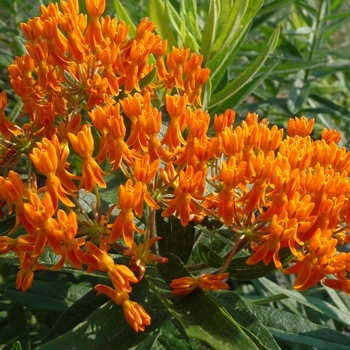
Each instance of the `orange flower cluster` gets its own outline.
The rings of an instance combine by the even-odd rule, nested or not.
[[[313,141],[309,135],[313,127],[313,121],[291,119],[288,126],[288,136],[283,140],[283,129],[269,128],[267,121],[258,122],[257,114],[249,114],[241,125],[234,127],[235,113],[230,110],[215,116],[212,124],[215,135],[209,138],[210,115],[201,109],[201,90],[209,75],[209,69],[201,67],[203,57],[181,47],[168,50],[166,41],[154,33],[155,25],[145,19],[138,25],[135,37],[128,38],[129,27],[115,18],[102,17],[105,7],[105,0],[85,0],[89,16],[79,13],[78,0],[70,0],[41,7],[41,16],[20,25],[27,39],[27,54],[16,58],[9,70],[12,87],[24,103],[23,118],[16,124],[5,116],[6,94],[0,93],[1,168],[5,176],[0,176],[0,208],[2,217],[11,214],[15,206],[16,222],[9,235],[15,231],[18,237],[0,236],[0,253],[15,252],[20,262],[16,286],[24,291],[31,287],[34,271],[48,268],[39,262],[47,248],[62,258],[51,269],[58,270],[68,263],[78,269],[107,273],[113,286],[97,285],[96,290],[107,295],[123,308],[126,319],[135,331],[143,331],[150,322],[150,317],[142,307],[129,299],[133,284],[142,279],[149,262],[167,263],[167,259],[157,255],[155,244],[163,233],[155,231],[154,223],[155,211],[162,209],[162,217],[178,216],[183,226],[200,223],[206,216],[220,221],[235,233],[245,238],[253,253],[246,263],[274,262],[277,268],[284,269],[277,253],[284,248],[289,248],[295,259],[285,272],[297,274],[294,288],[302,290],[323,281],[325,285],[350,293],[350,253],[338,252],[337,248],[350,240],[348,229],[350,225],[349,183],[350,153],[336,145],[341,136],[333,131],[324,130],[321,140]],[[227,289],[227,273],[222,272],[217,275],[203,275],[175,280],[171,285],[174,294],[185,294],[197,287],[207,290]],[[119,171],[128,178],[116,191],[118,199],[106,213],[102,212],[99,188],[108,188],[107,176]],[[97,205],[92,207],[94,218],[89,217],[80,205],[79,197],[84,191],[94,193]],[[109,253],[112,249],[130,257],[130,267],[114,263]],[[28,181],[24,183],[16,171],[19,160],[28,162]],[[148,214],[148,225],[141,227],[135,223]],[[36,173],[45,177],[45,183],[39,186]]]

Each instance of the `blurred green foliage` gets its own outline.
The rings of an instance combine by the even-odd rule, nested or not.
[[[349,148],[350,138],[350,88],[349,84],[350,52],[348,33],[349,29],[350,3],[340,0],[282,0],[250,1],[256,5],[256,10],[239,8],[236,15],[245,14],[249,17],[244,25],[237,20],[243,26],[236,28],[237,38],[232,38],[230,32],[234,25],[230,22],[232,13],[225,13],[225,4],[233,5],[233,1],[198,0],[185,2],[192,4],[192,12],[179,0],[155,1],[135,0],[129,1],[107,0],[106,14],[113,15],[121,6],[135,25],[145,16],[150,16],[173,44],[189,46],[205,55],[205,63],[214,72],[217,67],[216,54],[230,45],[235,45],[233,53],[229,55],[225,65],[212,80],[204,93],[204,105],[209,108],[212,115],[226,108],[234,108],[241,120],[247,112],[257,112],[261,118],[268,118],[271,124],[286,126],[288,118],[294,116],[316,118],[315,138],[319,137],[323,127],[340,129],[343,134],[343,145]],[[347,339],[341,333],[347,323],[346,318],[350,313],[350,303],[348,298],[323,288],[311,290],[301,302],[296,292],[291,292],[292,278],[277,274],[268,280],[259,279],[251,283],[231,281],[233,290],[244,298],[226,296],[230,306],[234,301],[239,304],[246,315],[249,308],[251,323],[258,322],[257,317],[268,327],[282,349],[309,349],[309,342],[321,349],[331,349],[336,342],[339,349],[349,349]],[[90,313],[99,307],[87,292],[92,287],[91,279],[98,278],[64,272],[37,272],[31,293],[24,296],[14,289],[17,267],[6,261],[0,261],[0,349],[29,349],[37,347],[48,333],[48,340],[60,333],[59,327],[67,323],[69,306],[79,300]],[[0,0],[0,91],[7,90],[8,102],[7,113],[15,105],[16,99],[8,80],[7,66],[12,63],[15,55],[21,55],[23,49],[19,24],[39,14],[40,5],[49,1]],[[162,345],[166,350],[172,344],[171,337],[178,340],[179,349],[200,349],[203,343],[190,340],[181,332],[181,328],[167,312],[158,321],[159,329],[154,331],[140,346],[144,349]],[[160,298],[168,296],[164,286],[154,283],[155,287],[151,293],[147,284],[140,286],[140,295],[156,293]],[[84,315],[68,324],[72,329],[88,316]],[[289,319],[282,330],[275,321],[279,318]],[[235,320],[243,325],[243,312],[235,315]],[[147,280],[157,281],[158,277],[152,270]],[[104,317],[108,305],[100,311],[99,317]],[[168,16],[168,21],[161,21],[163,14]],[[286,293],[279,285],[287,287],[290,293]],[[271,314],[262,305],[270,305]],[[224,294],[219,297],[222,305],[225,298]],[[84,9],[84,0],[79,0],[80,6]],[[280,26],[280,34],[277,42],[277,31]],[[43,293],[47,299],[41,304]],[[274,339],[267,341],[274,347]],[[258,69],[252,69],[255,61]],[[173,312],[171,304],[167,311]],[[333,310],[328,315],[324,310]],[[18,339],[21,345],[14,345]],[[244,5],[245,1],[235,1]]]

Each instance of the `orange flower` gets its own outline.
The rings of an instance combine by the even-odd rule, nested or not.
[[[28,190],[24,186],[19,174],[11,170],[10,169],[7,180],[0,175],[0,198],[6,201],[8,206],[8,211],[10,215],[12,212],[12,205],[14,204],[16,207],[16,221],[13,228],[9,233],[10,234],[14,232],[18,227],[21,222],[28,233],[32,233],[35,231],[35,227],[29,222],[24,214],[24,210],[23,207],[24,203],[24,199],[28,194]]]
[[[106,77],[102,78],[99,74],[94,74],[92,79],[88,79],[87,83],[87,87],[86,91],[88,98],[86,105],[86,110],[90,110],[96,105],[101,106],[105,103],[110,104],[114,104],[116,101],[109,97],[107,93],[109,86],[109,82]]]
[[[98,106],[92,111],[88,113],[94,125],[101,133],[100,146],[99,153],[96,158],[100,162],[104,161],[108,154],[109,161],[113,166],[112,170],[116,170],[124,159],[129,164],[133,164],[134,153],[129,148],[124,140],[126,132],[126,129],[123,118],[120,114],[119,103],[115,106],[106,106],[102,107]]]
[[[6,96],[6,92],[2,91],[0,94],[0,132],[4,137],[6,139],[11,141],[12,135],[20,135],[21,131],[18,129],[16,127],[6,116],[4,112],[7,102]]]
[[[67,2],[63,1],[60,3],[63,11],[63,15],[61,14],[58,19],[59,24],[63,32],[67,33],[67,46],[70,56],[72,56],[76,62],[81,63],[85,62],[90,54],[89,50],[84,44],[84,39],[82,33],[85,29],[86,25],[86,17],[82,14],[78,14],[79,10],[79,5],[77,0],[68,0]]]
[[[280,249],[286,247],[289,241],[296,233],[298,224],[296,219],[284,220],[278,220],[277,215],[274,215],[271,220],[268,229],[266,228],[267,233],[262,236],[261,239],[264,243],[256,246],[252,244],[251,246],[255,252],[246,262],[246,264],[255,264],[262,260],[266,266],[268,264],[271,262],[272,258],[277,269],[282,269],[282,265],[280,261],[278,253]]]
[[[33,250],[31,254],[32,258],[36,258],[40,256],[44,250],[47,243],[54,249],[57,245],[57,238],[54,231],[58,229],[58,224],[54,218],[52,218],[55,211],[51,198],[50,193],[45,193],[41,201],[39,197],[36,193],[30,193],[29,203],[24,203],[23,207],[26,218],[31,225],[37,229],[36,234],[36,242]]]
[[[118,305],[122,305],[126,321],[129,323],[136,332],[140,331],[144,331],[146,326],[151,324],[151,318],[143,308],[137,303],[129,300],[129,295],[124,292],[118,292],[110,287],[105,285],[99,284],[93,288],[98,291],[97,295],[101,294],[105,294],[115,301]]]
[[[161,129],[162,121],[162,117],[161,113],[157,108],[153,108],[148,112],[143,110],[142,113],[139,117],[140,124],[141,124],[144,131],[147,136],[147,141],[148,143],[147,148],[142,149],[150,156],[151,161],[158,160],[158,158],[162,159],[164,162],[169,163],[172,159],[172,154],[163,148],[159,139],[158,135]],[[143,146],[141,143],[141,147]]]
[[[146,135],[139,120],[142,113],[144,113],[143,111],[151,112],[150,100],[150,96],[148,92],[143,95],[137,93],[132,96],[129,96],[122,101],[120,103],[126,116],[130,119],[131,123],[131,129],[129,138],[126,142],[129,147],[132,146],[135,150],[139,150],[147,147],[147,142]]]
[[[0,236],[0,254],[5,254],[11,251],[15,252],[18,256],[21,256],[21,253],[24,252],[29,251],[27,252],[32,251],[36,240],[36,237],[33,236],[29,234],[25,234],[27,235],[21,235],[14,239],[6,236]]]
[[[145,326],[147,326],[151,324],[151,318],[147,313],[142,306],[137,303],[130,300],[126,300],[122,305],[123,307],[124,315],[127,321],[132,327],[136,332],[145,330]]]
[[[85,244],[85,238],[83,237],[75,238],[78,229],[77,220],[75,212],[70,212],[68,216],[63,210],[59,209],[57,213],[57,222],[59,226],[57,230],[54,231],[54,233],[58,239],[56,242],[57,246],[53,247],[53,250],[58,254],[62,255],[61,259],[50,270],[57,270],[61,268],[68,259],[72,266],[78,269],[82,269],[82,262],[85,262],[84,258],[84,254],[80,247]]]
[[[322,134],[321,139],[324,140],[329,144],[332,142],[336,143],[336,144],[341,140],[342,136],[342,135],[341,131],[337,131],[334,129],[328,130],[330,129],[325,128],[322,130]]]
[[[115,264],[112,258],[108,254],[106,248],[106,244],[104,241],[103,244],[102,249],[96,247],[93,243],[88,241],[85,245],[90,254],[85,254],[84,257],[85,261],[89,264],[87,271],[92,272],[96,270],[99,270],[103,272],[107,272],[113,284],[115,289],[119,292],[125,292],[130,293],[132,289],[129,282],[135,283],[139,282],[135,276],[129,268],[123,265]]]
[[[305,290],[318,283],[328,274],[335,272],[334,270],[332,261],[336,252],[337,239],[332,238],[332,230],[324,230],[318,229],[311,238],[306,251],[298,260],[299,260],[296,264],[284,270],[284,273],[289,274],[298,274],[293,284],[293,288],[299,290]]]
[[[154,160],[155,161],[150,162],[150,156],[147,154],[140,159],[135,159],[134,175],[135,179],[143,184],[141,198],[138,205],[135,208],[135,212],[138,217],[142,217],[143,214],[144,202],[150,207],[154,209],[160,209],[159,205],[155,202],[148,191],[148,186],[152,186],[152,181],[157,173],[159,168],[160,163],[158,159]]]
[[[312,132],[315,120],[310,118],[309,122],[305,117],[301,117],[300,121],[299,118],[295,117],[294,119],[290,118],[288,124],[287,131],[289,136],[293,137],[297,135],[304,137],[308,135]]]
[[[228,283],[224,282],[228,277],[230,273],[225,273],[218,275],[202,274],[199,278],[195,278],[191,276],[182,277],[177,279],[173,280],[169,287],[173,289],[172,294],[177,295],[190,294],[195,288],[199,287],[203,290],[211,290],[216,292],[220,289],[229,289]]]
[[[47,138],[43,138],[42,143],[37,142],[37,148],[33,148],[30,158],[35,166],[46,178],[46,188],[51,197],[53,205],[56,211],[58,204],[58,200],[59,200],[66,205],[71,207],[75,205],[68,199],[66,195],[69,194],[63,187],[59,179],[56,175],[57,170],[59,162],[58,158],[57,149]],[[55,144],[57,145],[58,139]]]
[[[108,88],[107,93],[114,96],[119,96],[119,82],[116,73],[119,73],[119,75],[124,75],[124,69],[120,53],[120,48],[117,46],[112,46],[112,48],[98,49],[98,56],[101,62],[104,66],[104,69],[102,73],[102,77],[108,79]]]
[[[245,169],[247,165],[246,162],[241,162],[236,166],[236,158],[230,157],[227,162],[223,162],[220,174],[213,179],[219,179],[223,182],[224,186],[219,193],[218,198],[218,216],[223,218],[226,225],[230,226],[235,215],[236,210],[235,207],[235,188],[240,184],[244,183],[244,179]]]
[[[133,40],[131,46],[128,51],[124,51],[125,63],[125,76],[120,78],[120,85],[124,84],[124,93],[131,93],[134,89],[140,93],[140,89],[139,82],[146,74],[150,72],[152,67],[148,65],[147,61],[151,49],[151,45],[146,45],[142,39],[140,40]]]
[[[85,41],[89,43],[91,51],[92,50],[101,45],[103,38],[101,27],[99,20],[100,16],[104,13],[105,9],[105,0],[86,0],[86,8],[88,12],[91,17],[91,20],[84,35]]]
[[[167,263],[168,259],[155,254],[151,253],[150,247],[156,242],[162,238],[157,236],[137,245],[133,241],[131,249],[125,250],[123,251],[123,255],[131,256],[132,258],[130,264],[133,270],[138,269],[140,273],[138,280],[140,281],[143,277],[145,273],[147,263],[150,262]]]
[[[217,149],[215,154],[218,158],[223,150],[223,147],[222,134],[226,128],[232,128],[232,126],[235,120],[236,115],[235,111],[231,110],[227,110],[223,113],[225,114],[216,115],[216,113],[214,117],[213,128],[215,132],[215,136],[217,140]]]
[[[181,133],[185,130],[186,124],[186,118],[185,110],[188,103],[187,96],[181,97],[177,95],[172,96],[170,95],[166,95],[166,107],[170,117],[170,122],[167,128],[166,133],[162,141],[163,144],[169,145],[171,150],[182,144],[186,143]]]
[[[122,234],[125,243],[128,247],[132,247],[133,237],[133,230],[141,232],[136,226],[134,222],[134,217],[133,210],[136,209],[140,202],[143,190],[143,185],[141,182],[137,182],[134,187],[131,179],[128,179],[124,186],[120,184],[118,197],[119,199],[118,208],[121,209],[113,225],[111,233],[108,240],[109,244],[116,242]]]
[[[46,266],[42,264],[38,264],[37,261],[38,257],[34,258],[31,257],[30,253],[26,252],[20,259],[20,269],[17,274],[16,285],[16,289],[20,289],[24,292],[29,288],[32,286],[33,279],[34,275],[34,271],[39,270],[46,270],[47,268]]]
[[[160,214],[164,217],[170,216],[171,214],[175,212],[175,216],[180,216],[181,225],[185,227],[196,215],[200,215],[199,209],[197,207],[192,201],[192,198],[202,198],[203,194],[198,192],[198,188],[199,188],[203,180],[204,174],[200,171],[194,173],[193,167],[189,166],[186,171],[180,170],[179,175],[179,185],[175,189],[174,194],[174,198],[167,200],[169,206]]]
[[[92,157],[94,146],[94,139],[93,139],[90,127],[87,125],[83,125],[81,129],[76,136],[70,132],[68,135],[70,141],[75,151],[83,158],[82,169],[82,178],[80,184],[80,188],[84,188],[86,192],[91,191],[93,187],[95,182],[102,188],[106,188],[106,184],[102,176],[107,174],[103,172],[97,163]]]

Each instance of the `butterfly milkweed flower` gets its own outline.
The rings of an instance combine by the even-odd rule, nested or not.
[[[108,241],[109,244],[112,244],[118,240],[121,235],[125,243],[128,247],[132,247],[133,237],[133,231],[135,230],[142,233],[136,226],[134,222],[134,215],[133,211],[138,207],[143,195],[143,184],[139,180],[133,187],[133,183],[131,179],[128,179],[124,186],[120,185],[118,197],[119,198],[119,202],[117,206],[120,210],[120,211],[113,225]]]
[[[162,238],[158,236],[157,237],[153,237],[146,241],[137,245],[133,241],[131,249],[127,249],[123,251],[123,255],[131,256],[130,265],[133,270],[139,270],[139,280],[141,280],[145,273],[147,263],[151,262],[166,263],[168,262],[168,259],[153,253],[149,248],[156,242]]]
[[[6,140],[11,140],[13,134],[14,135],[19,135],[21,134],[21,130],[14,125],[7,117],[4,112],[4,110],[7,104],[6,92],[2,91],[0,94],[0,132]]]
[[[127,322],[131,325],[135,332],[144,331],[146,326],[151,325],[151,318],[141,305],[129,299],[129,294],[125,292],[119,292],[112,288],[108,286],[102,284],[98,284],[93,288],[98,291],[97,295],[104,294],[108,296],[117,304],[122,306],[125,318]]]
[[[92,135],[91,128],[87,125],[83,125],[81,129],[76,136],[75,134],[69,133],[68,136],[72,146],[77,153],[83,158],[82,167],[82,176],[80,184],[80,188],[84,188],[86,192],[90,192],[92,189],[95,183],[102,188],[106,188],[106,184],[103,178],[106,173],[101,169],[96,161],[92,156],[94,148],[94,140]]]
[[[88,265],[88,271],[91,272],[97,270],[108,273],[109,276],[115,288],[120,292],[125,292],[130,293],[132,289],[129,282],[136,283],[139,282],[132,271],[126,266],[114,263],[113,259],[108,255],[107,249],[107,245],[105,241],[102,242],[102,249],[98,248],[96,245],[89,241],[85,245],[88,251],[84,256],[85,261]]]
[[[202,181],[204,181],[204,175],[202,171],[199,171],[195,173],[193,167],[189,166],[185,171],[181,170],[179,172],[179,185],[175,188],[174,193],[174,197],[167,200],[168,206],[161,214],[164,218],[165,217],[169,216],[175,212],[175,216],[179,216],[181,224],[184,228],[195,215],[200,215],[200,212],[197,206],[193,203],[192,198],[201,198],[202,194],[198,191],[202,186]]]
[[[217,292],[220,288],[225,290],[229,289],[229,285],[225,281],[228,277],[230,273],[225,273],[217,275],[203,274],[198,278],[197,278],[191,276],[187,276],[172,280],[172,281],[169,287],[173,289],[171,294],[178,295],[182,295],[191,293],[194,289],[199,288],[203,290],[209,291],[209,290]]]
[[[42,141],[37,143],[37,147],[33,148],[30,158],[35,166],[46,178],[46,188],[51,197],[53,204],[54,208],[57,209],[59,200],[66,205],[70,207],[74,206],[67,196],[68,192],[64,189],[58,176],[56,175],[59,163],[59,160],[57,152],[57,148],[53,145],[51,141],[44,137]]]

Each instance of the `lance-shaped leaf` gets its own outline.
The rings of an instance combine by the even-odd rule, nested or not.
[[[183,227],[179,219],[175,217],[171,216],[167,218],[162,218],[160,209],[156,213],[156,223],[157,235],[163,238],[158,242],[159,250],[161,255],[165,253],[172,253],[178,256],[185,263],[187,262],[191,254],[193,248],[195,233],[195,228],[190,225]]]
[[[240,258],[232,259],[226,271],[230,273],[230,277],[236,280],[246,281],[258,278],[269,275],[276,271],[277,269],[273,261],[266,265],[261,261],[255,264],[251,265],[246,264],[247,257]],[[281,262],[284,267],[287,263],[291,260],[293,256],[289,249],[281,249],[279,252],[279,257]]]
[[[205,24],[203,31],[201,46],[201,53],[204,57],[204,62],[206,62],[210,56],[214,42],[216,33],[216,29],[218,21],[219,13],[219,7],[220,5],[218,0],[211,0],[210,3],[208,15]]]
[[[136,333],[126,321],[124,317],[122,307],[117,305],[112,300],[105,303],[93,312],[82,322],[67,332],[48,342],[40,346],[35,350],[70,349],[100,349],[106,350],[110,349],[127,350],[141,342],[152,332],[160,327],[169,318],[169,314],[152,291],[144,278],[141,282],[133,287],[133,291],[130,298],[143,306],[146,311],[152,318],[150,326],[146,327],[145,332],[140,332]]]
[[[130,37],[135,37],[136,31],[136,27],[131,19],[128,15],[120,1],[121,0],[114,0],[114,4],[115,10],[119,20],[125,20],[123,21],[127,24],[125,25],[130,25],[129,34]]]
[[[280,27],[277,26],[269,40],[266,46],[259,55],[249,67],[238,77],[230,83],[223,89],[219,92],[213,95],[209,103],[208,108],[211,108],[223,102],[228,99],[235,94],[241,89],[257,74],[271,52],[275,48],[277,44],[280,31]]]
[[[263,80],[267,77],[277,64],[278,60],[276,60],[274,64],[270,66],[267,70],[253,78],[252,80],[240,89],[233,96],[217,106],[212,114],[219,114],[223,112],[228,108],[233,109],[239,105],[244,99],[250,95]]]
[[[228,65],[232,62],[232,60],[242,43],[249,30],[252,21],[263,2],[263,0],[252,0],[248,1],[244,0],[234,1],[232,6],[230,1],[225,1],[221,7],[219,19],[219,23],[225,23],[225,26],[218,26],[218,32],[221,33],[214,43],[211,56],[206,64],[209,69],[210,69],[213,88],[214,91],[227,70]]]
[[[164,5],[161,0],[150,0],[148,4],[149,6],[148,8],[150,17],[153,22],[157,28],[157,32],[161,35],[163,39],[167,39],[169,44],[170,49],[173,46],[177,46],[177,43],[170,26],[169,18]]]
[[[270,331],[277,340],[282,344],[299,344],[304,347],[322,349],[328,350],[329,349],[350,350],[349,337],[335,330],[310,322],[309,320],[286,311],[263,306],[251,305],[251,308],[254,313]]]
[[[153,273],[147,277],[154,292],[159,298],[168,310],[180,323],[189,337],[194,338],[206,343],[211,347],[218,350],[252,349],[258,349],[254,342],[247,336],[239,324],[230,316],[226,310],[222,307],[207,293],[201,290],[197,289],[188,295],[175,297],[171,293],[166,283],[170,283],[174,279],[190,275],[186,267],[177,256],[171,254],[167,256],[169,260],[167,264],[157,266],[165,280]]]
[[[223,291],[217,294],[212,293],[214,298],[229,312],[232,317],[249,331],[255,335],[255,342],[261,350],[276,350],[280,349],[273,337],[266,327],[252,311],[248,303],[241,298],[238,294],[233,291]]]

